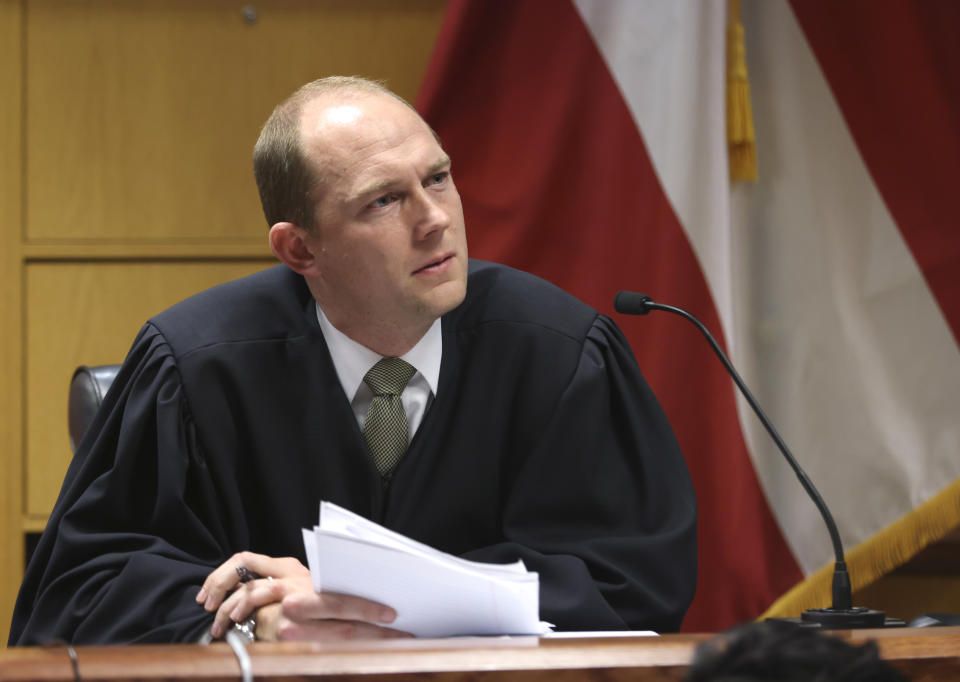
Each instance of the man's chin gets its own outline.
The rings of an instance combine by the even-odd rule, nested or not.
[[[449,312],[459,306],[465,298],[466,294],[466,281],[458,279],[446,282],[436,286],[432,289],[424,300],[425,308],[431,312],[434,317],[439,317]]]

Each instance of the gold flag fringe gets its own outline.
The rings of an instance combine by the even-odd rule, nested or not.
[[[941,539],[960,525],[960,478],[942,491],[845,554],[854,592],[861,589],[908,561],[924,548]],[[760,618],[781,617],[798,617],[805,609],[831,607],[833,562],[831,561],[777,599]]]
[[[730,0],[726,33],[727,50],[726,103],[727,143],[728,147],[730,177],[732,181],[756,181],[758,176],[755,136],[746,58],[746,54],[743,25],[740,20],[740,0]]]

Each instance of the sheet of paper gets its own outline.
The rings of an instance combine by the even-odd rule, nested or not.
[[[526,571],[521,562],[504,566],[463,560],[412,540],[330,503],[322,502],[319,526],[302,532],[315,589],[359,596],[394,607],[399,616],[391,626],[423,638],[471,635],[542,634],[549,629],[539,621],[539,583],[537,574]]]
[[[522,576],[530,576],[521,560],[508,564],[495,564],[471,561],[445,553],[386,528],[333,503],[322,501],[320,508],[321,529],[326,533],[342,535],[386,547],[392,547],[399,550],[434,558],[441,562],[452,562],[464,567],[492,575],[511,574]]]

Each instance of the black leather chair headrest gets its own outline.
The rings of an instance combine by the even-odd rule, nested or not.
[[[74,452],[82,437],[89,427],[103,399],[113,382],[121,365],[108,365],[93,367],[82,365],[75,370],[70,384],[68,406],[68,424],[71,448]]]

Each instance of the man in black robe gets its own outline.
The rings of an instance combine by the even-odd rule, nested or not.
[[[261,640],[396,636],[393,609],[350,596],[316,593],[306,567],[300,529],[315,524],[320,499],[327,499],[424,543],[470,559],[494,562],[522,561],[540,576],[541,618],[564,630],[677,629],[694,592],[696,571],[696,508],[692,485],[674,437],[623,336],[612,321],[542,280],[502,266],[468,260],[463,217],[448,158],[429,128],[408,104],[378,85],[358,79],[330,78],[306,85],[273,111],[255,148],[255,169],[273,249],[282,265],[196,295],[150,320],[141,331],[78,452],[20,590],[9,642],[36,645],[55,638],[78,643],[192,641],[252,617],[251,628]],[[402,395],[411,441],[396,467],[385,474],[373,463],[362,430],[373,396],[361,378],[383,357],[402,357],[417,370]]]

